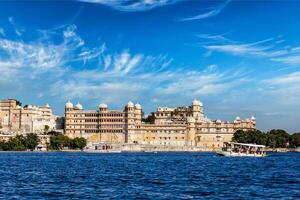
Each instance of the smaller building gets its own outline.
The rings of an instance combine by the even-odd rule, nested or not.
[[[53,115],[52,110],[49,104],[42,106],[37,106],[27,105],[23,107],[21,106],[21,102],[15,99],[9,99],[5,100],[0,100],[0,122],[1,132],[12,134],[35,133],[41,133],[46,130],[48,131],[56,129],[56,120],[57,116]]]

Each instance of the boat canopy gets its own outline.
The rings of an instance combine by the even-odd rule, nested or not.
[[[229,142],[227,142],[227,144],[231,144],[236,145],[244,146],[253,147],[264,148],[267,146],[263,145],[251,144],[243,143]]]

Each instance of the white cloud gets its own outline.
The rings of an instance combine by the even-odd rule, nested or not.
[[[79,0],[79,1],[88,3],[92,3],[105,5],[110,7],[116,10],[132,12],[141,11],[145,11],[153,9],[157,7],[169,5],[174,4],[183,0],[138,0],[140,1],[132,0]]]
[[[229,54],[249,57],[250,56],[264,58],[266,58],[272,61],[279,62],[286,64],[293,65],[300,63],[300,54],[299,47],[288,47],[280,48],[275,45],[279,43],[274,38],[270,38],[252,43],[239,43],[234,41],[230,41],[230,40],[221,36],[212,36],[203,34],[199,37],[216,42],[221,42],[226,44],[203,45],[204,48],[208,50],[207,56],[210,56],[212,52],[220,52]]]
[[[207,12],[191,17],[184,18],[179,21],[186,21],[199,20],[208,18],[218,15],[227,5],[230,1],[231,0],[228,0],[224,2],[224,3],[217,7]]]
[[[18,25],[17,26],[13,17],[9,17],[8,20],[9,22],[12,26],[13,27],[15,32],[17,36],[21,37],[24,31],[25,31],[22,27],[21,29]]]
[[[216,51],[237,55],[257,56],[267,57],[270,57],[283,55],[287,53],[287,51],[285,50],[279,50],[273,51],[273,46],[269,45],[261,46],[257,44],[259,44],[268,42],[273,39],[272,38],[268,39],[252,43],[240,44],[233,44],[213,45],[207,45],[203,47],[211,51]]]
[[[267,83],[273,85],[291,84],[299,84],[300,87],[300,72],[294,72],[289,74],[288,74],[278,77],[272,78],[268,80],[264,81]]]
[[[300,55],[296,55],[294,56],[289,56],[274,58],[270,60],[280,62],[287,64],[296,65],[296,64],[300,64]]]
[[[5,36],[6,35],[4,29],[2,28],[0,28],[0,36]]]
[[[300,106],[300,93],[297,91],[300,91],[300,71],[295,71],[297,72],[294,72],[283,75],[276,77],[270,78],[261,82],[262,92],[261,90],[262,95],[266,96],[271,99],[272,99],[273,103],[277,101],[278,105],[282,105],[289,106],[294,108],[295,107]]]

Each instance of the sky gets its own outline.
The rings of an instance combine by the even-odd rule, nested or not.
[[[285,129],[290,132],[300,131],[300,1],[233,1],[143,0],[102,0],[40,1],[0,1],[0,99],[13,98],[21,100],[24,105],[28,104],[43,105],[49,102],[55,114],[63,115],[65,102],[70,99],[75,104],[79,101],[85,109],[95,110],[100,103],[107,103],[110,109],[123,109],[129,100],[141,104],[145,113],[153,111],[159,106],[177,106],[190,105],[194,98],[203,101],[205,114],[211,119],[232,120],[237,116],[244,118],[253,116],[257,117],[257,128],[264,131],[276,128]]]

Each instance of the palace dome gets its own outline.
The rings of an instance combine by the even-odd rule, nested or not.
[[[134,107],[134,105],[130,100],[127,105],[127,107]]]
[[[50,108],[50,105],[47,103],[45,106],[45,107]]]
[[[73,108],[73,105],[71,101],[69,99],[65,106],[67,108]]]
[[[194,99],[192,103],[192,105],[197,106],[203,106],[202,102],[198,100]]]
[[[82,110],[83,108],[83,107],[79,102],[76,104],[76,108]]]
[[[141,105],[137,103],[135,106],[136,109],[141,109]]]
[[[234,120],[240,121],[241,120],[240,117],[236,117],[236,119]]]
[[[99,106],[99,108],[107,108],[108,107],[107,104],[103,103],[102,102]]]
[[[253,115],[251,118],[252,121],[255,121],[256,119]]]

